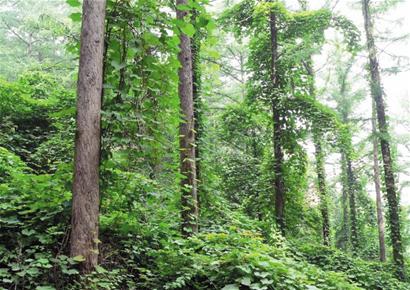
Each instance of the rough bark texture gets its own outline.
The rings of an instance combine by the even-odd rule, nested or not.
[[[91,272],[98,262],[98,229],[99,207],[99,171],[100,149],[100,118],[103,69],[104,37],[105,5],[105,1],[83,0],[83,15],[81,37],[80,59],[77,94],[77,127],[75,145],[75,162],[73,186],[72,223],[70,250],[70,256],[82,256],[85,260],[80,266],[83,273]]]
[[[370,12],[369,0],[362,0],[362,6],[367,42],[367,46],[369,57],[369,64],[371,84],[371,93],[376,105],[377,120],[380,137],[380,144],[383,162],[384,174],[389,217],[390,232],[393,250],[393,258],[396,268],[396,274],[398,278],[404,280],[405,276],[403,250],[400,226],[399,208],[392,162],[388,131],[388,127],[386,119],[385,107],[383,97],[383,90],[381,82],[380,72],[373,32],[374,30]]]
[[[194,115],[193,92],[192,63],[191,39],[181,31],[180,36],[180,51],[178,56],[181,66],[178,73],[179,77],[179,88],[180,106],[181,114],[183,119],[180,123],[179,133],[180,137],[180,171],[182,176],[181,181],[181,200],[182,232],[186,237],[198,231],[198,212],[197,187],[195,159],[195,124]],[[177,10],[177,18],[183,20],[188,13],[185,11]],[[177,0],[176,5],[187,5],[187,0]]]
[[[278,48],[277,37],[276,16],[274,13],[270,13],[270,28],[271,50],[271,79],[273,92],[272,101],[273,134],[274,164],[274,173],[275,203],[275,215],[277,224],[283,235],[285,232],[285,218],[284,214],[285,202],[285,188],[283,176],[283,163],[284,155],[282,149],[282,123],[280,110],[278,107],[279,96],[277,95],[279,86],[277,75],[277,68]]]
[[[378,227],[379,249],[379,257],[381,262],[385,262],[386,260],[385,232],[384,218],[383,213],[383,206],[381,193],[380,170],[378,156],[379,158],[378,141],[376,135],[377,131],[376,110],[374,102],[373,101],[372,120],[373,145],[373,165],[374,181],[376,196],[377,220]]]

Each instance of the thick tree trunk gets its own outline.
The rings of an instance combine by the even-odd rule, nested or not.
[[[279,85],[277,75],[277,68],[278,48],[277,37],[276,16],[274,13],[270,13],[270,27],[271,49],[271,65],[272,99],[273,138],[274,160],[274,177],[275,199],[275,215],[277,224],[283,235],[285,232],[285,218],[284,214],[285,202],[285,187],[283,175],[283,164],[284,156],[282,148],[282,123],[280,110],[278,104],[279,100],[278,91]]]
[[[369,57],[369,64],[371,84],[371,93],[376,105],[377,119],[378,127],[380,135],[380,143],[383,162],[384,174],[388,207],[390,232],[393,249],[393,258],[396,268],[396,276],[404,281],[405,275],[403,250],[400,226],[399,207],[394,176],[388,132],[382,86],[376,48],[373,33],[373,23],[371,16],[369,4],[370,0],[362,0],[362,4],[367,42],[367,46]]]
[[[180,106],[181,114],[183,119],[180,123],[179,133],[180,147],[180,171],[182,176],[181,181],[181,199],[182,233],[187,236],[198,232],[198,211],[197,188],[195,156],[195,123],[194,116],[193,93],[192,62],[191,43],[191,39],[181,31],[180,34],[180,51],[178,56],[181,66],[178,73],[179,77],[179,88]],[[177,18],[184,21],[187,11],[177,10]],[[177,0],[176,5],[186,5],[188,0]]]
[[[83,273],[91,272],[98,262],[98,229],[99,207],[99,171],[100,149],[100,119],[103,70],[104,36],[105,6],[105,1],[83,0],[83,15],[81,37],[80,62],[77,89],[77,127],[75,145],[75,161],[73,187],[71,245],[70,256],[82,256],[85,260],[80,266]]]
[[[372,122],[373,144],[373,166],[374,180],[376,196],[377,218],[378,229],[379,247],[379,257],[381,262],[385,262],[386,260],[385,232],[384,218],[383,213],[383,206],[381,193],[380,170],[378,156],[379,158],[379,154],[378,145],[379,147],[377,136],[376,138],[377,131],[376,110],[375,105],[373,100],[372,117]]]

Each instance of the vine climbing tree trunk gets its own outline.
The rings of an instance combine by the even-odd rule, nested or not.
[[[346,162],[345,167],[346,165],[346,171],[347,175],[349,204],[350,218],[350,238],[352,246],[355,254],[358,248],[358,232],[357,217],[356,194],[356,189],[357,185],[353,170],[351,157],[349,153],[347,153],[345,158]]]
[[[317,132],[318,128],[314,128],[313,137],[313,141],[315,149],[316,169],[318,188],[320,199],[320,209],[322,217],[322,233],[323,241],[324,245],[329,246],[330,244],[330,223],[329,219],[328,198],[328,193],[326,181],[325,162],[325,157],[322,146],[322,143],[320,139],[319,133]],[[307,73],[310,78],[310,83],[309,92],[312,97],[316,98],[315,87],[315,74],[312,65],[312,57],[309,57],[308,61],[304,63]],[[305,11],[307,6],[302,6]]]
[[[197,186],[198,204],[198,210],[200,207],[200,201],[202,185],[201,170],[201,140],[203,131],[202,120],[201,83],[200,53],[201,47],[201,33],[197,30],[195,33],[191,42],[192,62],[192,71],[193,93],[194,112],[195,128],[195,144],[196,176],[198,184]],[[194,24],[199,16],[199,13],[197,9],[193,9],[192,14],[192,21]]]
[[[275,215],[277,224],[283,235],[285,232],[285,218],[284,214],[285,204],[285,189],[283,173],[283,164],[284,156],[282,148],[282,123],[279,105],[279,83],[277,73],[278,47],[277,32],[277,21],[275,13],[271,12],[269,16],[271,53],[271,75],[272,97],[272,107],[273,129],[273,138],[274,160],[274,177],[275,199]]]
[[[373,165],[374,181],[376,196],[377,220],[378,227],[379,249],[379,256],[381,263],[386,261],[385,236],[385,228],[384,223],[383,208],[381,192],[380,172],[379,161],[378,159],[379,155],[378,144],[378,140],[376,135],[377,131],[376,110],[375,105],[373,100],[372,113],[372,123],[373,145]]]
[[[379,138],[383,163],[387,202],[388,206],[390,233],[393,250],[393,258],[396,268],[396,274],[399,279],[405,280],[405,271],[400,224],[399,211],[399,206],[397,194],[390,147],[388,125],[386,120],[386,116],[380,72],[375,42],[373,34],[374,28],[371,16],[369,0],[362,0],[362,9],[364,18],[364,22],[366,34],[369,63],[371,93],[376,106],[376,111],[379,134]]]
[[[329,218],[328,201],[328,197],[326,181],[326,176],[324,164],[324,155],[322,145],[318,135],[314,133],[315,159],[316,157],[316,172],[317,176],[319,193],[320,197],[320,209],[322,217],[322,231],[323,241],[324,245],[329,246],[330,244],[330,225]]]
[[[77,89],[77,106],[75,151],[72,210],[70,253],[71,257],[81,256],[84,261],[80,265],[82,273],[90,273],[98,263],[98,232],[99,204],[99,178],[101,99],[103,72],[105,1],[84,0],[83,5],[83,14],[81,34],[81,42],[79,71]]]
[[[198,209],[197,188],[196,171],[195,138],[195,125],[194,114],[193,91],[192,62],[191,39],[180,30],[180,51],[178,56],[181,66],[178,73],[179,79],[179,84],[178,88],[180,100],[180,107],[182,118],[179,129],[180,156],[181,190],[181,201],[182,231],[183,235],[188,236],[198,232]],[[184,21],[188,11],[178,9],[178,5],[187,5],[187,0],[177,0],[177,19]]]
[[[345,230],[350,228],[350,234],[349,236],[351,245],[354,252],[356,252],[358,248],[358,235],[357,212],[356,199],[357,183],[352,164],[352,143],[350,133],[346,128],[341,149],[342,170],[343,182],[343,202],[346,207],[343,212],[344,224]],[[344,124],[348,124],[349,121],[347,115],[342,115],[342,120]],[[349,227],[347,227],[347,223],[349,220]]]
[[[349,219],[348,200],[349,192],[348,187],[346,167],[345,165],[346,163],[346,158],[344,153],[342,149],[341,153],[342,175],[342,221],[341,236],[338,241],[338,247],[347,250],[349,239]]]

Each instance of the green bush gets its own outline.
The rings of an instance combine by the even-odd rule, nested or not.
[[[399,281],[394,277],[394,272],[392,266],[388,264],[383,264],[376,262],[365,261],[359,258],[354,258],[344,253],[339,250],[317,245],[305,244],[298,247],[299,253],[310,263],[318,266],[325,271],[332,271],[344,273],[349,281],[357,283],[362,288],[371,290],[384,289],[392,290],[409,289],[410,285]]]
[[[160,250],[152,253],[155,258],[155,268],[150,269],[150,275],[146,277],[146,289],[223,289],[227,290],[244,289],[361,289],[350,282],[341,274],[322,270],[303,261],[297,261],[289,256],[285,246],[278,243],[268,246],[257,232],[232,230],[228,232],[217,232],[203,233],[189,239],[177,239]]]

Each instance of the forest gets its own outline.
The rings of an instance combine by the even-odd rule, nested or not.
[[[167,289],[280,290],[409,290],[410,286],[410,57],[408,42],[410,34],[409,0],[0,0],[0,290]]]

